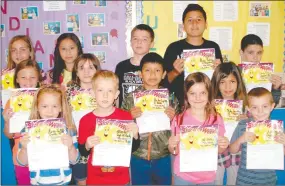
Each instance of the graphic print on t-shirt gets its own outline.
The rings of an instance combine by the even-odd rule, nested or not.
[[[138,71],[134,72],[130,72],[124,73],[122,87],[122,89],[123,93],[122,91],[123,99],[124,99],[127,94],[134,91],[136,89],[140,86],[142,85],[142,80],[139,76]]]

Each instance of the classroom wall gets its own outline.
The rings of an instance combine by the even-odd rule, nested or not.
[[[73,32],[81,38],[84,44],[84,52],[96,52],[101,54],[105,54],[105,61],[102,57],[102,66],[107,69],[114,70],[117,63],[132,55],[132,51],[130,47],[130,31],[136,24],[143,23],[149,24],[154,29],[156,36],[153,50],[164,56],[165,48],[172,42],[182,38],[177,35],[178,23],[174,22],[174,18],[181,20],[181,15],[185,6],[189,3],[196,3],[197,1],[187,1],[182,4],[178,1],[107,1],[99,0],[96,7],[95,1],[88,1],[84,0],[78,1],[84,4],[76,4],[76,1],[59,1],[59,5],[53,4],[47,11],[43,1],[15,1],[1,0],[1,27],[4,27],[4,33],[1,39],[1,63],[2,67],[6,67],[6,56],[8,43],[11,38],[18,34],[28,34],[32,39],[36,52],[37,59],[45,71],[53,67],[53,53],[55,41],[60,34],[66,32],[72,32],[67,30],[67,18],[68,14],[76,15],[76,19],[79,26],[79,31]],[[212,36],[217,35],[216,40],[221,47],[223,54],[227,55],[228,59],[238,63],[240,62],[239,54],[240,40],[248,32],[247,23],[260,23],[269,24],[269,41],[268,46],[264,46],[264,50],[263,61],[275,63],[275,72],[282,72],[284,67],[284,58],[285,54],[284,45],[284,23],[285,10],[284,1],[265,1],[269,6],[269,16],[254,17],[250,16],[250,7],[251,3],[260,3],[255,1],[219,1],[227,4],[215,4],[218,2],[206,1],[198,1],[198,3],[203,6],[207,13],[208,19],[208,27],[204,34],[205,39],[211,39],[210,32]],[[88,25],[88,13],[100,13],[105,15],[104,26],[98,25],[93,27]],[[44,22],[56,22],[60,22],[60,33],[49,35],[43,33]],[[91,35],[103,33],[108,35],[108,45],[92,45]],[[37,19],[22,19],[22,15],[21,8],[31,7],[27,9],[32,11],[35,6],[38,14]],[[224,14],[217,15],[215,9],[214,7],[225,10]],[[219,19],[226,19],[227,15],[232,15],[229,17],[236,17],[236,20],[216,20]],[[236,5],[238,12],[235,14],[229,10]],[[209,30],[220,29],[223,27],[227,28],[216,33]],[[64,10],[58,10],[62,4],[66,4]],[[230,34],[232,39],[223,36]],[[100,2],[105,2],[104,6],[100,6]],[[264,34],[258,32],[258,36]],[[176,16],[172,16],[174,12]]]

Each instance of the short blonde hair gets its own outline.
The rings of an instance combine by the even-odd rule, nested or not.
[[[252,96],[253,97],[257,97],[257,98],[265,96],[269,96],[269,100],[271,104],[275,103],[271,92],[265,88],[261,87],[259,87],[251,89],[248,93],[248,105],[250,106]]]
[[[101,78],[104,79],[110,79],[114,81],[116,88],[117,90],[119,87],[119,81],[118,77],[114,72],[107,70],[103,70],[96,72],[96,73],[92,79],[92,86],[94,90],[96,82],[97,81],[99,81],[97,80]]]
[[[64,118],[66,125],[69,130],[76,131],[76,127],[74,123],[71,115],[71,111],[67,101],[66,95],[64,91],[59,84],[51,84],[47,85],[44,85],[38,89],[36,95],[35,95],[31,111],[30,120],[42,119],[39,114],[38,109],[38,105],[41,98],[43,94],[47,93],[51,94],[55,94],[59,95],[60,99],[61,105],[62,110],[59,116],[60,118]]]

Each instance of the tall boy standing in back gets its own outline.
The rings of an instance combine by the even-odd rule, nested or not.
[[[187,33],[187,38],[171,43],[167,48],[164,57],[167,72],[168,80],[170,84],[170,91],[175,92],[175,95],[178,99],[181,106],[185,104],[183,103],[184,97],[183,89],[184,75],[184,59],[178,59],[183,51],[187,49],[200,49],[215,48],[215,57],[216,59],[213,65],[215,67],[222,62],[222,56],[219,45],[212,41],[207,40],[203,38],[203,34],[207,26],[207,18],[206,13],[201,5],[195,4],[189,4],[184,11],[182,18],[184,31]]]
[[[116,106],[121,106],[122,102],[122,101],[126,95],[127,94],[133,91],[137,88],[142,84],[142,81],[138,74],[138,73],[140,69],[140,62],[142,58],[145,54],[149,53],[150,48],[152,48],[154,44],[154,33],[153,29],[149,26],[144,24],[140,24],[136,26],[135,26],[131,32],[131,45],[134,55],[129,59],[123,61],[117,64],[115,71],[116,74],[119,78],[119,92],[120,90],[119,99],[119,105]]]

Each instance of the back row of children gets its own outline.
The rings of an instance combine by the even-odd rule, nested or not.
[[[221,53],[218,45],[203,38],[203,33],[207,25],[205,12],[201,6],[190,3],[183,13],[183,24],[188,38],[170,44],[166,51],[164,59],[155,53],[148,53],[153,44],[154,38],[153,30],[147,25],[139,25],[134,28],[131,34],[131,44],[135,56],[118,64],[116,68],[117,78],[113,73],[106,71],[95,72],[101,68],[97,58],[90,54],[83,54],[79,39],[72,33],[63,34],[58,38],[55,50],[55,67],[47,73],[47,82],[57,83],[67,86],[67,95],[74,89],[92,89],[97,102],[97,109],[83,117],[80,121],[78,136],[78,146],[81,156],[77,151],[76,129],[72,120],[66,97],[62,89],[55,85],[48,85],[40,88],[35,97],[30,119],[41,119],[63,117],[67,122],[67,128],[72,132],[62,137],[62,143],[68,146],[70,163],[74,164],[72,173],[78,184],[88,184],[125,184],[129,183],[128,169],[121,167],[95,167],[91,165],[91,149],[101,141],[94,134],[96,122],[96,118],[103,118],[132,120],[138,117],[143,113],[138,107],[134,107],[132,90],[142,91],[162,88],[163,85],[173,91],[180,102],[174,100],[171,105],[164,111],[172,122],[172,131],[165,131],[142,134],[138,135],[137,125],[132,124],[128,127],[134,134],[131,165],[132,184],[171,184],[172,175],[170,154],[176,149],[173,164],[174,184],[214,184],[221,184],[222,177],[218,168],[217,179],[215,172],[180,173],[179,168],[179,138],[173,135],[175,122],[183,125],[196,124],[200,125],[209,124],[219,125],[219,137],[218,141],[219,153],[233,161],[222,161],[224,157],[220,156],[220,168],[228,168],[228,184],[234,184],[239,164],[239,151],[237,147],[250,139],[244,135],[244,131],[239,124],[235,132],[229,149],[233,154],[228,152],[229,139],[224,137],[225,129],[222,118],[216,113],[212,103],[213,99],[238,99],[245,100],[244,109],[247,105],[254,120],[259,118],[268,119],[274,104],[271,100],[271,94],[262,89],[255,89],[247,95],[239,70],[234,63],[222,63]],[[5,124],[4,130],[7,137],[16,139],[13,152],[16,175],[19,184],[41,184],[68,183],[71,178],[71,168],[50,171],[40,170],[29,175],[27,164],[26,146],[29,141],[27,135],[18,139],[19,134],[9,134],[9,119],[13,114],[7,105],[3,113]],[[14,79],[16,88],[37,88],[43,79],[40,70],[34,60],[34,55],[31,43],[26,36],[16,36],[9,44],[8,68],[12,69],[16,66]],[[201,48],[215,48],[216,60],[214,65],[216,67],[212,80],[212,85],[208,77],[201,73],[193,73],[184,80],[183,73],[184,60],[175,58],[185,49],[199,49]],[[247,35],[242,40],[240,53],[242,61],[260,62],[263,50],[262,40],[256,35]],[[249,172],[257,177],[250,178],[253,184],[261,180],[266,184],[275,183],[274,171],[259,172]],[[281,79],[273,75],[272,79],[275,102],[280,98],[280,91]],[[241,184],[248,183],[244,176],[239,175],[236,183]],[[126,112],[114,107],[113,103],[119,95],[119,104]],[[252,111],[250,107],[262,107],[267,106],[268,110],[257,109],[257,112]],[[284,144],[284,134],[279,134],[277,141]],[[245,167],[241,166],[238,172],[242,175],[247,174]],[[173,121],[174,115],[178,113],[179,107],[182,112]],[[241,161],[244,162],[244,145],[241,154]],[[244,119],[248,117],[241,114],[240,119]],[[88,169],[85,167],[88,158]],[[268,178],[263,180],[259,176]],[[236,138],[239,143],[234,143]],[[72,83],[67,83],[72,79]]]

